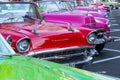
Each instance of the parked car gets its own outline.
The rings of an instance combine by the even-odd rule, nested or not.
[[[79,10],[84,11],[90,11],[90,13],[94,15],[95,14],[99,13],[97,14],[100,15],[100,18],[103,14],[105,18],[108,18],[109,16],[110,10],[109,6],[107,6],[102,3],[92,3],[88,6],[81,6],[75,7]],[[96,12],[97,12],[98,13],[96,13]]]
[[[103,36],[107,35],[106,40],[106,42],[111,40],[111,38],[109,34],[110,30],[109,26],[108,28],[109,22],[109,21],[105,19],[97,17],[95,19],[92,15],[88,14],[83,14],[79,13],[78,9],[77,11],[69,11],[71,10],[67,11],[69,10],[67,9],[71,7],[65,7],[67,6],[66,2],[64,5],[64,2],[54,1],[40,1],[36,2],[37,4],[40,8],[40,11],[42,6],[43,10],[46,10],[40,14],[43,16],[43,17],[45,21],[51,22],[52,21],[59,22],[63,21],[61,22],[67,22],[74,26],[79,26],[77,27],[73,27],[80,30],[82,25],[82,27],[84,27],[94,29],[101,29],[105,30],[103,32],[106,34]],[[100,52],[104,47],[105,43],[100,43],[96,44],[96,49]]]
[[[66,4],[70,6],[68,7],[69,9],[72,8],[74,10],[79,10],[79,13],[85,13],[89,14],[87,13],[91,14],[96,17],[108,18],[109,16],[110,11],[109,8],[107,10],[106,6],[98,8],[100,7],[98,5],[97,7],[97,3],[95,7],[95,5],[93,6],[88,6],[90,7],[86,6],[77,6],[74,1],[66,0],[64,1],[60,0],[58,0],[62,2],[61,3],[62,5],[66,3],[68,3]],[[51,1],[53,2],[55,0]],[[42,4],[42,3],[41,2],[41,4]]]
[[[96,2],[98,3],[91,3],[90,6],[95,7],[101,10],[107,10],[105,11],[109,10],[109,6],[108,6],[105,4],[101,2]]]
[[[3,80],[41,80],[39,79],[44,80],[65,80],[63,79],[70,80],[104,80],[102,79],[111,80],[120,80],[117,78],[113,77],[104,75],[91,72],[83,70],[70,67],[65,66],[51,62],[39,59],[37,59],[30,57],[25,56],[17,55],[10,46],[5,40],[0,33],[0,79]]]
[[[16,53],[24,55],[36,57],[47,60],[75,67],[81,66],[82,65],[91,63],[93,60],[93,56],[96,54],[98,54],[96,50],[94,48],[95,44],[103,43],[106,41],[105,36],[104,30],[100,29],[98,30],[94,30],[87,28],[79,27],[79,30],[73,27],[73,26],[66,22],[59,22],[55,21],[47,22],[39,20],[41,19],[41,18],[39,14],[37,5],[33,3],[27,2],[1,2],[0,5],[1,9],[0,16],[1,25],[0,23],[0,31],[4,37],[12,47],[15,51]]]
[[[119,9],[120,5],[120,3],[118,2],[114,5],[115,9]]]

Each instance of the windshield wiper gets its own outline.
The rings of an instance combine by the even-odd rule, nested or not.
[[[28,15],[26,15],[22,18],[26,18],[31,20],[34,21],[35,21],[35,19]]]
[[[41,22],[39,19],[32,17],[28,15],[26,15],[22,17],[25,18],[29,19],[33,21],[36,21]]]

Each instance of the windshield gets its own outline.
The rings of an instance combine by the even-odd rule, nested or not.
[[[0,33],[0,56],[3,55],[10,55],[15,54],[15,53],[10,46],[2,36]]]
[[[28,15],[28,16],[36,18],[36,16],[35,12],[34,7],[33,8],[31,4],[27,4],[15,3],[2,3],[4,4],[0,4],[0,23],[7,23],[11,22],[9,23],[14,22],[24,22],[28,20],[25,20],[25,16]]]
[[[69,10],[67,4],[65,2],[55,1],[38,1],[37,4],[39,7],[40,13],[41,11],[46,12],[51,12],[60,11],[63,10],[61,11],[65,10]]]

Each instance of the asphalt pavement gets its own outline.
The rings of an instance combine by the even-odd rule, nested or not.
[[[84,66],[83,69],[94,72],[102,74],[111,75],[109,76],[119,77],[120,79],[120,9],[116,10],[112,10],[110,14],[109,20],[110,20],[112,24],[111,29],[111,35],[116,38],[118,38],[115,42],[111,42],[106,44],[105,47],[101,53],[100,53],[101,55],[96,57],[95,60],[92,65],[88,66]]]

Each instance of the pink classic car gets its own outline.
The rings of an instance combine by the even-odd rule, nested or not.
[[[93,9],[95,8],[83,7],[77,7],[77,10],[79,10],[84,13],[88,13],[91,14],[96,17],[108,18],[109,16],[109,12],[97,10],[97,11]]]
[[[94,18],[93,16],[89,14],[85,14],[79,13],[79,11],[78,10],[72,11],[67,11],[69,7],[66,8],[66,4],[63,3],[65,2],[60,2],[58,1],[54,2],[48,1],[44,1],[40,2],[38,1],[37,3],[39,7],[39,9],[43,9],[39,11],[46,10],[42,13],[41,14],[43,17],[45,21],[52,22],[50,21],[54,22],[52,21],[61,22],[67,22],[72,25],[75,26],[79,26],[77,27],[73,27],[80,30],[82,26],[83,27],[94,29],[102,29],[106,32],[108,32],[104,34],[107,35],[106,39],[106,43],[109,40],[111,40],[109,33],[110,29],[108,26],[109,26],[109,20],[102,18],[96,17]],[[102,42],[96,44],[96,49],[100,52],[104,47],[105,43],[100,43]]]
[[[79,11],[83,13],[87,13],[91,14],[96,17],[108,18],[109,16],[110,11],[109,7],[105,6],[102,6],[102,8],[100,3],[96,3],[96,6],[94,2],[94,5],[90,4],[93,6],[77,6],[76,7],[75,2],[71,1],[66,1],[68,5],[69,4],[73,9],[81,10]],[[103,4],[102,3],[102,5],[103,5]],[[74,6],[73,7],[73,5],[74,5]]]
[[[45,22],[47,21],[41,20],[41,16],[39,14],[37,5],[33,3],[25,2],[1,2],[0,5],[0,22],[1,20],[0,27],[0,31],[5,38],[15,51],[19,54],[36,57],[47,60],[52,61],[59,63],[76,67],[77,65],[77,67],[86,63],[91,63],[92,59],[93,59],[93,55],[98,54],[94,47],[95,47],[95,44],[103,43],[104,44],[106,40],[107,35],[106,35],[104,30],[102,29],[98,29],[94,30],[87,28],[81,27],[77,28],[79,27],[76,25],[74,25],[74,26],[67,22],[57,21]]]
[[[72,0],[70,1],[70,0],[65,0],[67,2],[67,4],[69,4],[71,8],[72,7],[74,9],[80,10],[80,12],[82,12],[82,13],[89,13],[89,14],[92,14],[93,16],[95,16],[95,17],[103,17],[103,18],[108,18],[109,17],[110,8],[108,6],[105,6],[104,4],[101,3],[93,3],[94,1],[91,0],[86,0],[86,1],[79,0],[82,1],[81,4],[84,4],[85,6],[81,6],[79,5],[80,6],[76,5],[76,2]],[[91,2],[92,4],[90,4]],[[88,3],[89,3],[89,4]],[[90,4],[90,5],[89,4]]]
[[[109,7],[105,6],[103,6],[101,7],[100,5],[96,4],[91,4],[92,6],[87,7],[89,6],[77,6],[76,9],[81,11],[82,12],[87,12],[91,14],[96,17],[100,17],[107,18],[109,17],[110,10]]]
[[[91,3],[90,6],[92,7],[96,7],[99,11],[99,9],[102,10],[107,10],[105,11],[109,10],[109,6],[106,5],[100,2],[96,2],[98,3]]]

